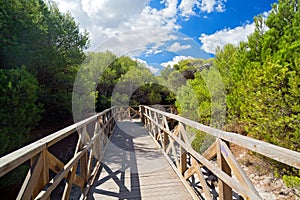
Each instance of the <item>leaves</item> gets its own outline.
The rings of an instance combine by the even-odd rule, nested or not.
[[[0,144],[0,154],[2,155],[16,148],[28,139],[26,135],[37,123],[41,118],[41,111],[42,113],[41,105],[37,103],[38,96],[37,98],[38,86],[37,81],[24,67],[19,69],[0,69],[0,135],[1,139]]]

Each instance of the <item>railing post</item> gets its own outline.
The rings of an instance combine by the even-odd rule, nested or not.
[[[48,149],[44,149],[41,153],[42,159],[42,169],[39,178],[37,182],[37,184],[33,192],[33,197],[34,199],[47,184],[48,184],[49,180],[49,169],[47,159],[48,161],[47,150]]]
[[[140,117],[143,124],[145,125],[145,115],[144,117],[145,108],[144,107],[140,105],[139,108]]]
[[[180,172],[183,176],[184,174],[187,169],[187,154],[183,147],[181,145],[180,148]]]
[[[231,170],[228,164],[223,156],[221,152],[222,151],[220,143],[221,138],[220,140],[218,137],[217,142],[217,159],[218,165],[222,171],[231,176]],[[222,200],[232,200],[232,188],[230,187],[224,182],[223,182],[220,178],[218,182],[219,192],[219,199]]]

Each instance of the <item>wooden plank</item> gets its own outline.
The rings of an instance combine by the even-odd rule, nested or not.
[[[76,162],[74,166],[71,169],[68,174],[67,174],[65,187],[63,192],[62,199],[64,199],[66,200],[70,198],[71,189],[75,178],[76,172],[76,170],[78,166],[78,162]],[[75,151],[74,156],[80,151],[80,147],[82,146],[81,137],[82,139],[82,134],[80,134],[78,139]],[[94,122],[97,125],[98,120]],[[97,127],[95,127],[95,132],[97,131]],[[85,128],[87,127],[85,126],[84,126]]]
[[[1,177],[10,171],[14,169],[25,162],[33,157],[43,150],[47,148],[67,137],[77,130],[97,119],[97,117],[103,115],[108,112],[116,108],[114,107],[110,108],[103,111],[104,112],[98,113],[88,118],[74,124],[56,132],[33,143],[30,144],[7,155],[0,158],[0,177]]]
[[[47,157],[47,150],[43,150],[41,153],[42,159],[42,169],[40,175],[32,193],[32,197],[35,198],[44,187],[48,184],[49,180],[49,169]]]
[[[294,151],[274,145],[238,134],[224,131],[213,128],[188,119],[184,118],[180,116],[168,113],[158,110],[152,108],[144,105],[145,110],[154,111],[163,115],[169,118],[174,119],[187,125],[217,137],[221,138],[221,139],[245,148],[263,155],[275,160],[286,164],[294,167],[300,170],[300,153],[295,151]]]
[[[195,174],[195,166],[192,165],[191,167],[187,169],[184,175],[184,178],[187,180],[188,179]]]
[[[62,179],[66,176],[69,171],[82,156],[86,151],[87,153],[87,149],[84,149],[79,152],[64,166],[63,170],[62,170],[49,182],[48,187],[41,191],[35,199],[47,199],[50,195],[52,191],[56,188]]]
[[[255,188],[250,180],[244,172],[235,158],[228,147],[224,142],[220,140],[219,142],[220,146],[221,152],[224,158],[232,170],[234,175],[235,175],[240,183],[244,185],[244,187],[248,187],[255,195],[259,196],[259,194]]]
[[[188,137],[187,131],[186,130],[183,124],[181,123],[179,123],[178,126],[178,130],[179,130],[181,135],[181,139],[188,145],[192,144],[191,143]]]
[[[202,173],[201,169],[197,161],[193,158],[192,159],[193,165],[195,169],[195,171],[198,177],[200,182],[205,195],[205,199],[208,200],[212,200],[212,195],[211,197],[210,189],[207,184],[203,174]]]
[[[31,173],[32,168],[30,169],[29,169],[27,174],[24,180],[20,190],[16,198],[16,200],[18,200],[22,199],[22,196],[24,196],[23,199],[30,199],[31,197],[32,192],[27,192],[25,193],[26,188],[28,187],[28,183],[29,183],[31,178],[32,172]],[[24,195],[28,194],[27,195],[27,196]],[[38,174],[37,172],[36,174]]]
[[[87,183],[89,177],[87,175],[87,169],[88,157],[88,153],[86,152],[82,157],[80,160],[80,174],[85,184],[86,183]]]
[[[217,153],[216,148],[217,143],[216,141],[201,155],[208,160],[210,160],[215,157]]]
[[[74,181],[76,170],[78,165],[78,161],[70,170],[67,176],[67,181],[65,185],[64,191],[62,197],[62,199],[67,200],[70,198],[71,188],[73,184],[73,179]]]
[[[99,179],[94,181],[95,185],[91,186],[87,199],[163,199],[168,196],[168,199],[193,199],[170,167],[168,163],[164,158],[159,149],[155,146],[154,141],[148,133],[146,129],[141,130],[141,127],[138,127],[139,133],[131,128],[123,128],[123,125],[130,126],[133,128],[137,127],[131,122],[126,121],[124,122],[119,122],[113,135],[105,155],[105,159],[102,160],[102,167],[100,167],[99,175]],[[122,132],[127,129],[130,130],[130,134]],[[122,142],[121,138],[125,138]],[[122,150],[126,147],[126,151]],[[123,142],[125,139],[126,143]],[[146,147],[147,151],[144,150]],[[117,146],[120,148],[115,148]]]
[[[60,171],[64,169],[64,165],[65,166],[63,162],[62,162],[52,154],[49,152],[48,151],[48,156],[49,168],[50,170],[57,174],[61,172]],[[74,184],[75,184],[82,188],[84,187],[84,182],[85,182],[83,178],[82,178],[77,175],[76,174],[74,180]],[[67,178],[68,174],[66,174],[64,178]]]
[[[232,188],[228,185],[227,185],[220,177],[218,181],[219,199],[222,200],[232,200],[233,195],[232,190]],[[231,176],[231,170],[224,157],[222,153],[221,152],[222,150],[220,145],[220,141],[218,138],[217,147],[217,160],[219,168],[228,175]]]
[[[215,175],[232,188],[237,192],[242,195],[247,196],[251,199],[260,199],[260,197],[256,195],[255,195],[250,191],[247,189],[243,188],[240,184],[225,173],[219,168],[215,166],[215,165],[211,163],[201,155],[197,152],[190,146],[187,145],[177,137],[173,135],[173,133],[167,130],[163,127],[161,127],[168,135],[180,145],[201,164],[205,165],[208,169],[214,173]],[[156,124],[157,126],[161,126],[162,125]]]
[[[43,160],[42,153],[39,154],[33,158],[32,163],[31,169],[29,170],[24,182],[21,188],[17,197],[17,199],[31,199],[31,197],[38,181],[40,179],[38,179],[42,171],[43,165]]]
[[[46,148],[46,145],[38,142],[35,142],[31,144],[15,151],[7,155],[0,158],[0,177],[1,177],[7,173],[14,169],[25,162],[26,161],[37,155],[39,153],[44,149]]]
[[[178,147],[180,148],[180,165],[179,169],[181,174],[184,175],[184,173],[187,169],[187,153],[183,147],[182,146]],[[181,140],[186,142],[189,145],[190,144],[189,141],[187,141],[185,137],[186,137],[185,133],[181,132],[185,130],[179,128],[180,132],[180,138]],[[180,125],[179,126],[180,128]]]

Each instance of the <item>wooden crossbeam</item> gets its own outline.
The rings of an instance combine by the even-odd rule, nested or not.
[[[247,188],[253,192],[255,194],[259,196],[258,192],[257,191],[248,177],[240,166],[239,164],[228,147],[224,141],[220,140],[218,141],[220,146],[222,156],[230,167],[233,173],[237,178],[240,183],[246,188]]]
[[[29,170],[21,188],[17,197],[17,199],[31,199],[31,197],[39,179],[39,177],[41,174],[43,166],[43,157],[41,152],[40,154],[39,154],[33,158],[31,162],[32,162],[31,168]]]

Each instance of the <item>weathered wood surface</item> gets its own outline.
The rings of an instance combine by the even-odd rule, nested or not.
[[[223,140],[237,145],[265,156],[293,167],[300,169],[300,153],[265,142],[231,132],[228,132],[213,128],[199,123],[182,117],[174,114],[168,113],[146,106],[140,106],[143,108],[140,110],[147,110],[164,116],[169,119],[173,119],[195,129],[200,130]]]
[[[118,123],[110,142],[97,175],[97,179],[92,186],[88,195],[88,199],[171,199],[193,199],[178,177],[174,172],[162,154],[153,141],[147,130],[141,126],[141,123],[135,122],[124,121]]]
[[[228,145],[230,143],[235,144],[278,161],[300,169],[300,153],[293,151],[258,140],[237,134],[216,129],[179,116],[168,113],[146,106],[140,106],[142,120],[152,137],[161,149],[165,157],[179,177],[189,190],[195,191],[194,195],[200,195],[206,199],[214,199],[218,197],[221,200],[232,200],[234,196],[240,196],[246,199],[261,199],[260,195],[249,179],[246,175],[233,155]],[[194,131],[202,131],[208,134],[211,139],[211,145],[202,155],[193,149],[189,140],[192,136]],[[218,179],[218,186],[216,189],[211,183],[207,183],[211,176],[211,180]]]

